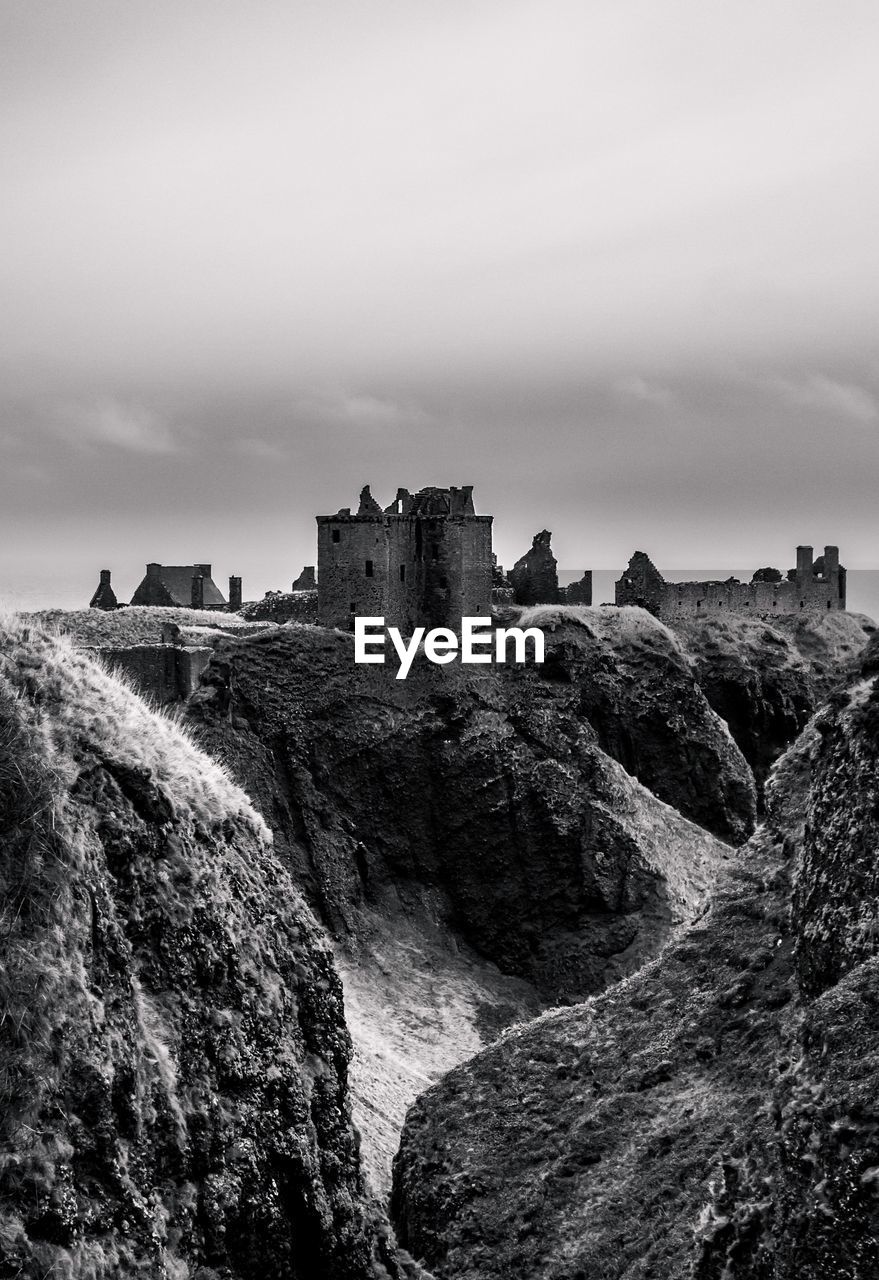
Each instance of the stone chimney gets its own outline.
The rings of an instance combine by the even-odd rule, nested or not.
[[[191,608],[200,610],[204,608],[204,577],[202,573],[198,572],[192,577],[191,592]],[[195,566],[200,571],[204,566]]]
[[[835,583],[838,579],[839,567],[839,550],[838,546],[828,545],[824,549],[824,575],[827,580]]]
[[[809,582],[812,578],[813,566],[813,546],[801,545],[797,547],[796,582],[801,585]]]
[[[118,603],[111,585],[111,571],[103,568],[100,572],[100,579],[99,584],[90,602],[90,608],[94,608],[109,611],[118,608]]]
[[[162,567],[159,563],[152,562],[146,564],[146,577],[151,580],[158,580],[160,576],[160,572]]]
[[[228,598],[229,611],[239,611],[242,604],[242,580],[241,576],[230,575],[229,579]]]

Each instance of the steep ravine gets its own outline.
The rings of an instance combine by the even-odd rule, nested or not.
[[[508,1033],[420,1097],[409,1113],[395,1170],[393,1211],[402,1240],[440,1276],[466,1280],[590,1280],[865,1280],[879,1273],[879,893],[873,855],[879,833],[876,781],[879,758],[879,658],[873,645],[848,691],[838,693],[769,774],[766,821],[724,874],[710,909],[637,974],[580,1006],[547,1014]]]
[[[367,1163],[376,1186],[385,1187],[406,1107],[432,1080],[491,1041],[502,1028],[554,1004],[575,1002],[654,956],[675,925],[699,912],[730,847],[671,806],[699,815],[714,830],[742,839],[754,819],[754,790],[748,766],[695,684],[691,664],[667,629],[635,609],[604,617],[597,610],[549,633],[546,667],[436,667],[421,658],[406,681],[394,680],[394,667],[355,666],[350,635],[297,626],[223,644],[189,713],[209,749],[227,762],[274,830],[276,851],[333,935],[346,986],[346,1011],[357,1049],[352,1079]],[[647,779],[669,804],[647,790]]]

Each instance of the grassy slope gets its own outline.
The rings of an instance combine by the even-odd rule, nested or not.
[[[7,619],[0,630],[0,1030],[0,1277],[100,1280],[146,1274],[176,1280],[198,1273],[200,1280],[333,1276],[341,1280],[402,1274],[366,1213],[345,1089],[350,1046],[342,1015],[341,986],[318,928],[271,851],[270,834],[242,791],[171,722],[151,712],[132,692],[71,646],[23,621]]]
[[[95,609],[67,610],[47,610],[25,617],[47,630],[70,636],[75,643],[85,646],[112,647],[158,643],[162,641],[162,627],[173,623],[181,628],[187,637],[216,636],[226,633],[249,634],[272,624],[249,622],[236,613],[221,613],[184,608],[136,606],[107,612]]]
[[[734,660],[755,670],[786,668],[797,676],[808,675],[819,697],[825,696],[833,686],[850,675],[876,628],[874,623],[864,615],[845,612],[832,612],[821,616],[781,617],[769,620],[735,616],[718,619],[684,619],[673,622],[674,630],[694,656],[699,657],[711,650],[717,658]]]

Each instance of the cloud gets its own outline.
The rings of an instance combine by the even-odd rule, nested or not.
[[[251,461],[265,461],[274,462],[284,460],[288,456],[282,447],[276,444],[258,437],[249,436],[236,439],[232,445],[232,452]]]
[[[857,384],[838,381],[822,375],[810,375],[804,379],[775,378],[770,380],[770,388],[789,404],[847,418],[860,423],[871,423],[879,419],[879,404],[871,392]]]
[[[674,399],[672,392],[667,388],[657,383],[648,381],[639,375],[618,380],[614,385],[615,389],[619,395],[645,403],[662,406],[670,405]]]
[[[141,404],[125,403],[112,399],[103,399],[92,404],[67,406],[59,416],[59,425],[73,442],[93,446],[107,446],[141,454],[167,454],[177,452],[180,446],[168,423],[158,415]]]
[[[321,393],[301,398],[296,405],[297,413],[317,418],[324,422],[372,431],[400,427],[418,427],[430,425],[434,420],[431,414],[415,402],[402,402],[370,395],[338,391]]]

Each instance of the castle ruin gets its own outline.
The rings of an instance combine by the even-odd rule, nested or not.
[[[805,613],[815,614],[846,609],[846,569],[839,564],[839,552],[837,546],[825,546],[824,555],[813,561],[813,547],[797,546],[797,568],[789,570],[785,580],[780,573],[776,582],[759,571],[748,584],[732,577],[728,580],[674,583],[667,582],[646,554],[639,551],[634,553],[625,572],[615,584],[615,605],[638,605],[664,619],[718,616],[730,613],[767,617]]]
[[[129,602],[134,606],[173,607],[186,607],[200,610],[238,612],[242,606],[242,578],[236,575],[229,576],[229,595],[228,603],[211,577],[211,564],[196,564],[180,566],[169,566],[150,561],[146,566],[146,573]],[[111,585],[111,570],[101,569],[99,585],[90,601],[90,608],[111,611],[121,607]]]
[[[507,578],[513,603],[521,606],[563,604],[592,605],[592,570],[584,570],[583,575],[580,579],[566,586],[559,586],[557,562],[551,548],[551,532],[544,529],[534,536],[531,549],[515,563]]]
[[[318,621],[325,626],[352,629],[355,615],[385,617],[386,625],[398,627],[403,634],[411,634],[416,626],[459,628],[463,616],[486,616],[490,610],[492,587],[492,516],[475,514],[471,486],[423,489],[414,494],[401,487],[392,503],[384,509],[373,499],[368,485],[363,488],[355,515],[348,507],[331,516],[316,516],[318,528]]]

